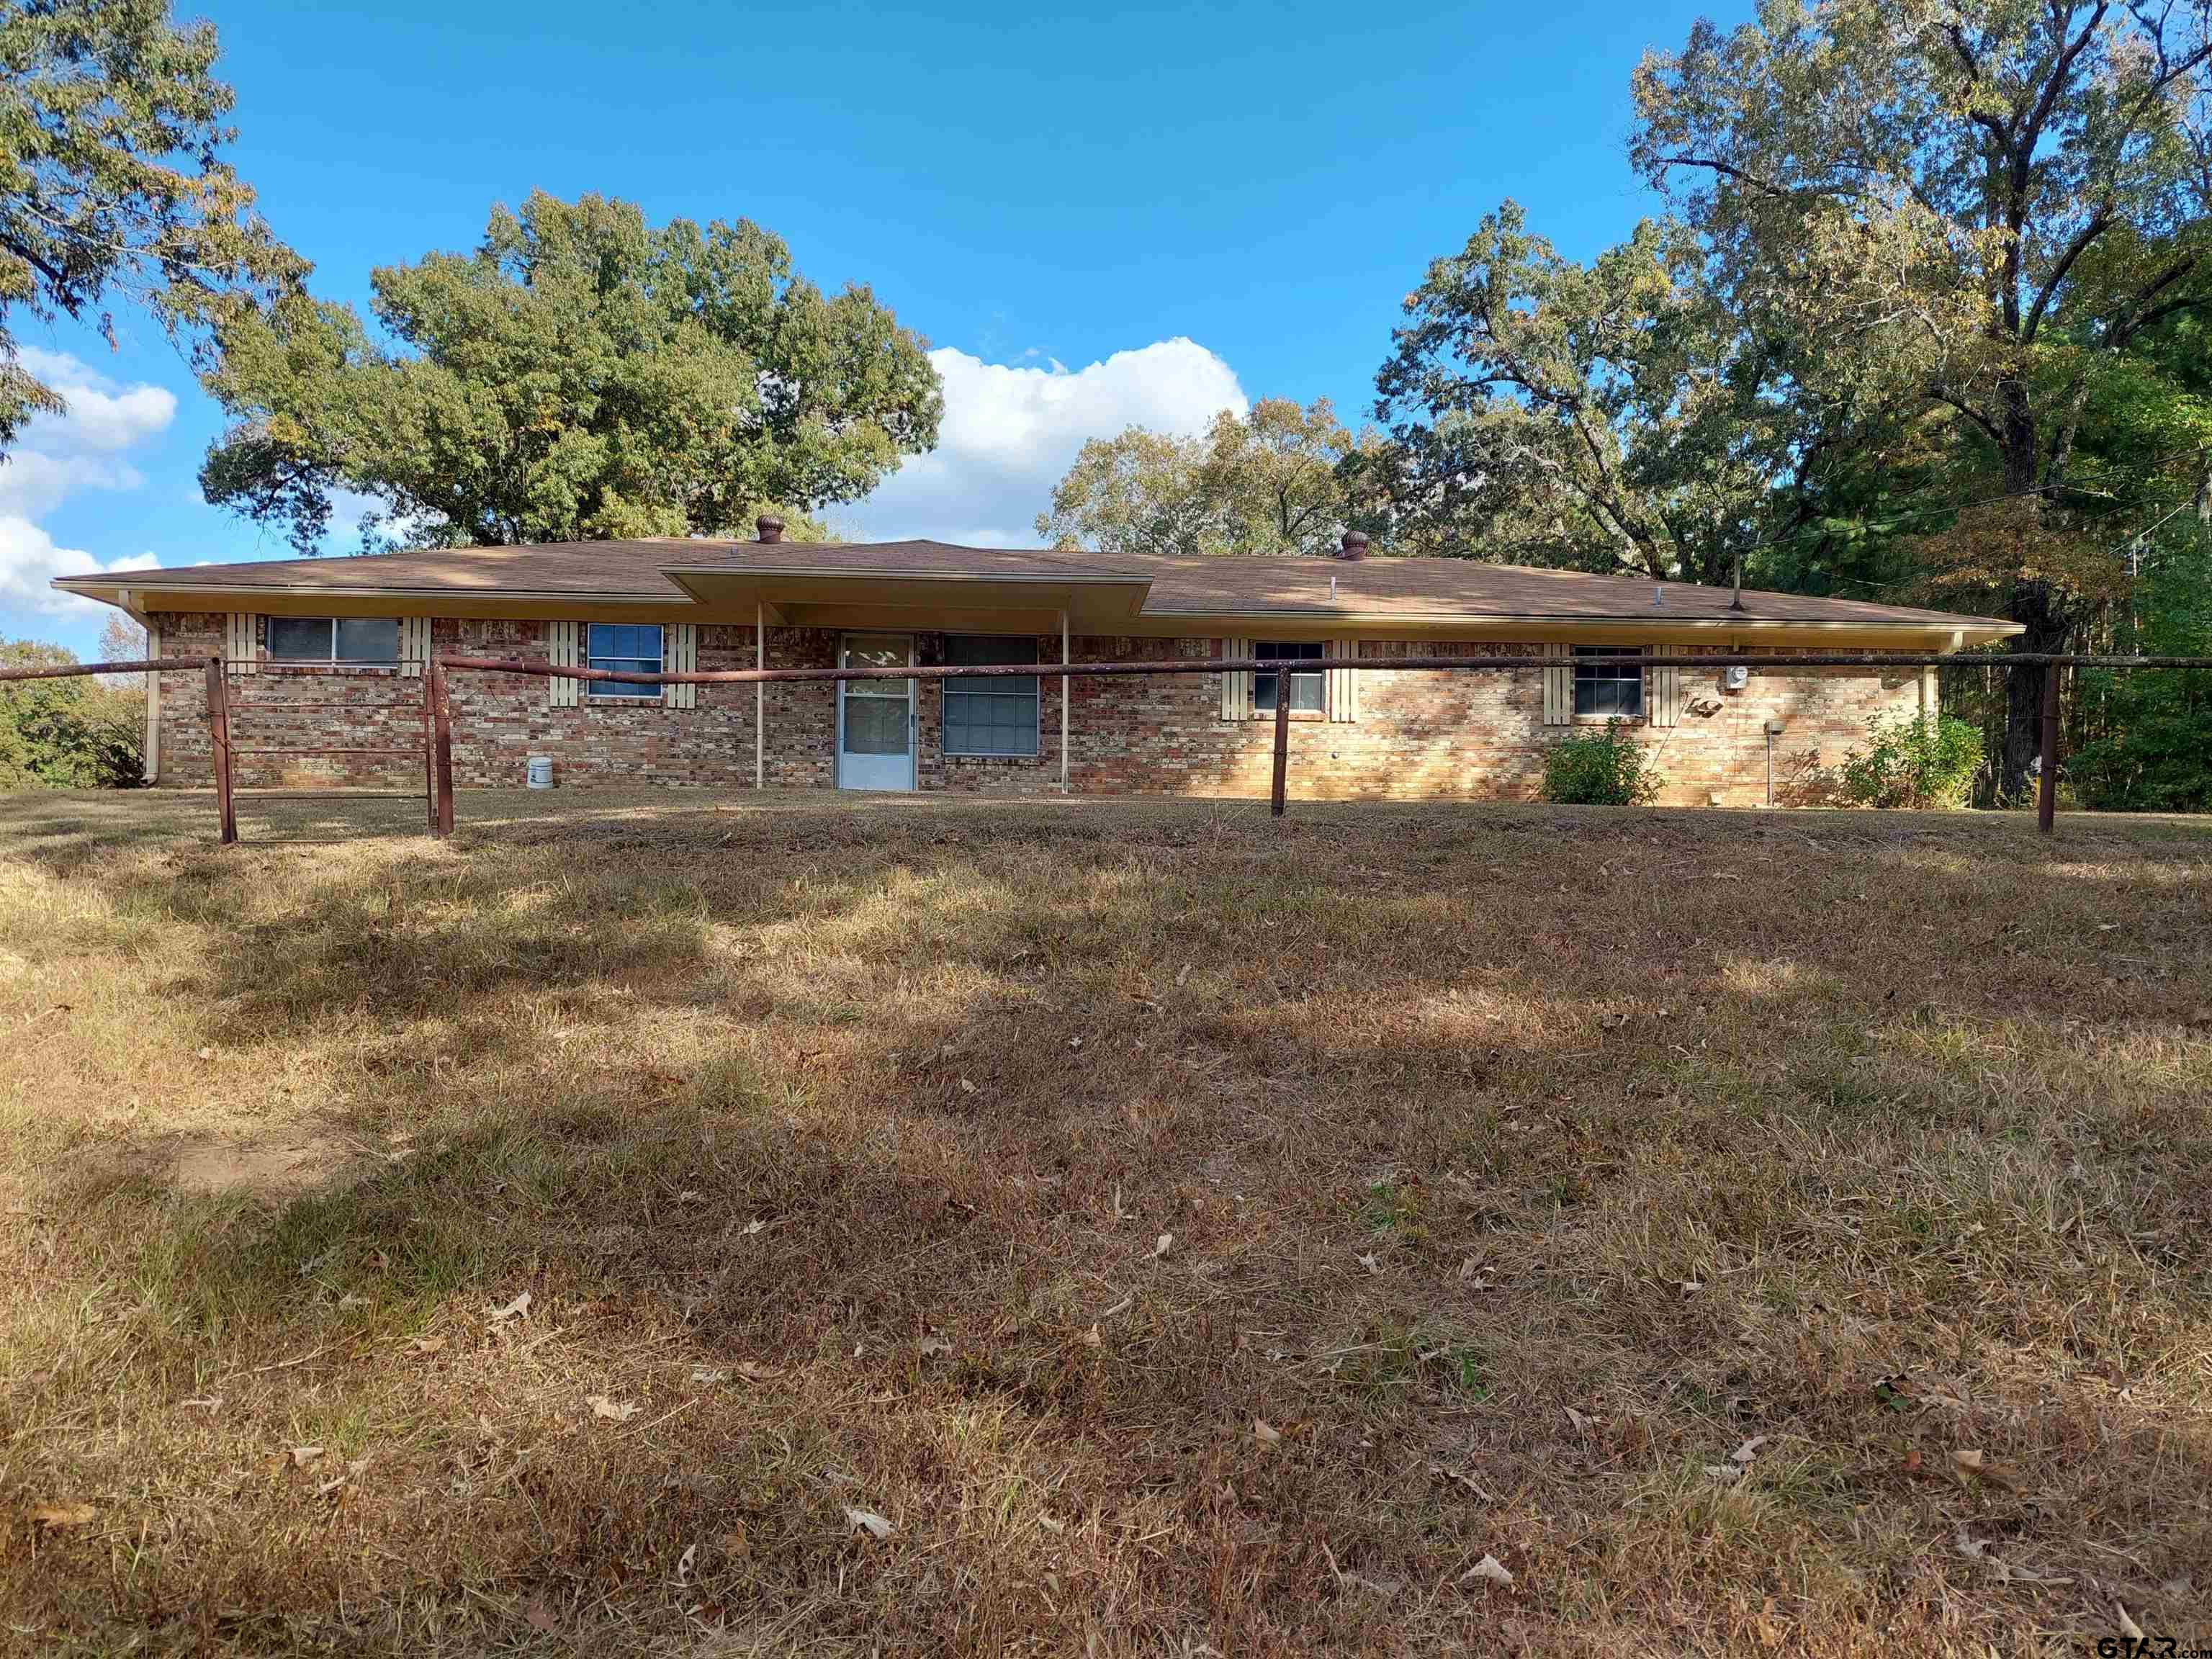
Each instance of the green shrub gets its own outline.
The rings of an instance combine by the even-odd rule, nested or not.
[[[1876,716],[1868,726],[1869,750],[1849,751],[1839,770],[1844,797],[1856,805],[1881,808],[1948,808],[1966,805],[1984,753],[1979,729],[1966,721],[1943,715],[1931,720],[1922,715],[1908,718]]]
[[[1663,783],[1663,778],[1650,768],[1626,720],[1615,720],[1596,730],[1576,733],[1554,744],[1546,753],[1543,792],[1546,800],[1564,805],[1636,805],[1651,799]]]

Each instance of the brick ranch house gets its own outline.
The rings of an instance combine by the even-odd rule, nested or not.
[[[1547,746],[1581,727],[1626,720],[1664,777],[1667,803],[1739,806],[1775,803],[1809,802],[1873,716],[1933,710],[1934,670],[1798,669],[1770,672],[1584,665],[1583,656],[1623,653],[1950,652],[2018,632],[2004,621],[1819,598],[1716,588],[1445,559],[1369,558],[1354,534],[1340,558],[1187,558],[969,548],[933,542],[794,544],[767,518],[756,541],[660,539],[438,550],[61,578],[56,587],[119,605],[147,627],[156,655],[227,657],[237,749],[240,786],[421,788],[419,757],[287,754],[303,748],[404,749],[421,743],[421,676],[431,651],[648,671],[991,662],[1039,665],[1037,678],[650,687],[475,672],[451,676],[456,777],[465,787],[521,787],[530,757],[550,757],[556,784],[1254,796],[1268,789],[1275,698],[1291,698],[1294,792],[1314,798],[1533,798]],[[202,681],[149,676],[147,770],[163,787],[211,782]],[[1054,678],[1054,662],[1203,659],[1216,656],[1283,660],[1281,673]],[[1458,653],[1527,655],[1528,672],[1348,672],[1344,660]]]

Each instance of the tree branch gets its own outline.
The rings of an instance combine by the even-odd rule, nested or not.
[[[2060,257],[2033,301],[2021,331],[2022,343],[2032,343],[2039,331],[2040,322],[2050,303],[2073,264],[2088,247],[2112,225],[2110,203],[2100,206],[2098,210],[2076,234]]]

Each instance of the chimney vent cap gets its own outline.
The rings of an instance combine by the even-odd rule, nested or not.
[[[1361,560],[1366,556],[1370,539],[1365,533],[1357,530],[1346,530],[1341,537],[1340,557],[1348,560]]]
[[[778,543],[782,540],[786,525],[781,518],[773,514],[762,514],[757,520],[757,535],[761,543]]]

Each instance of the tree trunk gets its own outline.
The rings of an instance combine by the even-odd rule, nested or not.
[[[1996,798],[1999,805],[2021,805],[2033,794],[2033,767],[2040,748],[2042,674],[2053,670],[2017,669],[2006,672],[2005,724]],[[2039,487],[2038,426],[2026,384],[2016,380],[2001,383],[2002,476],[2007,495],[2020,496]],[[2024,632],[2009,641],[2007,649],[2014,654],[2062,652],[2071,628],[2062,598],[2044,580],[2016,580],[2007,611],[2008,619],[2023,625]],[[2021,563],[2027,563],[2033,550],[2026,547],[2017,550]],[[2041,501],[2038,498],[2033,521],[2040,518]]]

